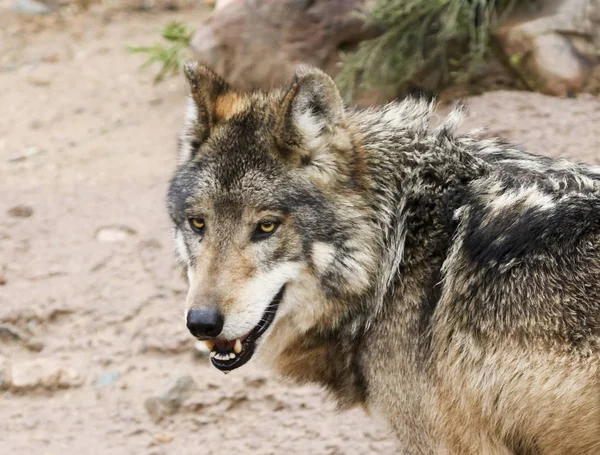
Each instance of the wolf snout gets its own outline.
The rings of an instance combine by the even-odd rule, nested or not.
[[[187,327],[194,337],[210,338],[217,337],[222,331],[224,323],[224,318],[218,307],[203,307],[199,308],[191,308],[187,314]]]

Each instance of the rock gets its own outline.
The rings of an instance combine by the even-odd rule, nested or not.
[[[206,345],[203,341],[196,341],[194,344],[194,355],[199,358],[205,359],[205,358],[209,357],[210,353],[210,351]]]
[[[53,8],[41,2],[33,0],[14,0],[13,7],[14,11],[21,14],[36,15],[43,15],[50,14],[53,10]]]
[[[16,154],[8,156],[5,160],[7,162],[20,162],[26,160],[31,157],[32,157],[41,153],[41,150],[35,147],[27,147],[23,152]]]
[[[154,435],[155,440],[160,443],[168,443],[173,441],[174,439],[174,435],[170,433],[159,433]]]
[[[0,339],[9,339],[21,341],[27,339],[26,334],[20,329],[14,325],[9,323],[0,324]]]
[[[552,33],[543,35],[538,37],[534,40],[533,57],[533,63],[537,71],[537,76],[543,80],[543,89],[550,94],[561,95],[565,95],[572,92],[578,92],[583,88],[591,72],[591,66],[580,57],[566,37],[559,34]]]
[[[551,2],[546,2],[534,13],[524,9],[515,11],[510,19],[497,31],[496,35],[510,62],[522,75],[531,88],[540,90],[549,94],[564,96],[588,89],[591,82],[594,67],[600,64],[598,57],[600,49],[600,14],[596,16],[595,11],[600,9],[600,0],[556,0]]]
[[[368,0],[231,0],[217,3],[215,12],[198,29],[190,44],[197,58],[218,72],[227,76],[227,80],[235,87],[242,90],[263,89],[288,83],[297,65],[303,63],[315,65],[332,74],[336,73],[340,48],[345,49],[376,35],[376,30],[363,22],[354,12],[367,7]]]
[[[45,359],[37,359],[13,364],[11,372],[11,389],[15,391],[22,391],[40,388],[48,390],[52,390],[75,387],[79,387],[84,383],[83,379],[77,371],[72,368],[60,365],[56,360],[47,358]]]
[[[11,377],[11,370],[9,360],[4,357],[0,356],[0,390],[10,387]]]
[[[126,240],[130,237],[136,234],[135,230],[126,226],[106,226],[98,229],[95,235],[96,240],[103,243],[115,243],[122,242]]]
[[[223,9],[233,3],[240,3],[240,0],[215,0],[213,6],[215,11],[218,11]]]
[[[45,345],[44,341],[40,338],[32,337],[33,338],[29,338],[24,341],[24,346],[29,350],[33,352],[40,352],[44,349]]]
[[[120,377],[120,371],[111,371],[100,374],[96,377],[96,380],[95,384],[97,388],[102,388],[114,384]]]
[[[157,392],[155,396],[149,398],[145,401],[144,405],[152,420],[156,423],[160,422],[164,417],[175,413],[182,405],[184,401],[192,395],[192,393],[198,389],[197,385],[189,375],[175,376],[170,378],[162,389]]]
[[[34,212],[32,207],[25,205],[17,205],[8,210],[7,213],[9,216],[19,218],[27,218],[32,216]]]

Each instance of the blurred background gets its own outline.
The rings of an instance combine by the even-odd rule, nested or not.
[[[207,63],[242,91],[286,84],[298,62],[317,65],[335,77],[348,103],[363,106],[384,103],[406,95],[438,96],[441,114],[458,99],[466,98],[471,113],[464,128],[487,126],[486,136],[499,135],[538,153],[600,163],[600,0],[227,0],[207,2],[199,0],[0,0],[0,454],[76,454],[394,454],[394,443],[385,430],[360,410],[338,413],[318,388],[287,386],[253,363],[226,376],[210,366],[204,352],[196,347],[182,320],[186,285],[174,263],[165,200],[167,182],[176,162],[176,137],[183,117],[186,89],[180,70],[182,61],[195,58]]]

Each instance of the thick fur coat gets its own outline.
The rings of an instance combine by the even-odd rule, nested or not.
[[[454,133],[458,111],[434,128],[430,126],[433,104],[410,99],[380,108],[354,110],[345,108],[332,79],[314,68],[301,68],[288,89],[262,93],[238,94],[208,69],[192,63],[185,68],[192,92],[180,144],[180,161],[169,190],[168,207],[174,224],[178,255],[190,281],[186,310],[217,308],[225,322],[217,336],[196,335],[214,349],[226,348],[241,339],[256,356],[286,378],[323,385],[343,407],[359,405],[387,422],[404,454],[600,454],[600,168],[529,154],[499,140]],[[226,370],[228,351],[218,352],[215,366]]]

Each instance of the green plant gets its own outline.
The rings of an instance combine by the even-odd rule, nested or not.
[[[390,89],[401,94],[415,78],[436,88],[458,78],[463,78],[484,61],[489,51],[491,32],[501,19],[515,4],[526,0],[378,0],[366,20],[375,25],[382,32],[377,38],[361,43],[356,52],[342,56],[343,64],[337,79],[347,99],[351,98],[357,87]]]
[[[127,47],[130,53],[139,53],[148,55],[148,60],[141,66],[144,70],[158,62],[161,66],[154,79],[155,84],[160,82],[169,74],[177,74],[181,69],[185,56],[189,49],[189,45],[193,34],[193,30],[187,26],[179,22],[169,22],[160,32],[161,36],[167,43],[158,43],[149,47]]]

